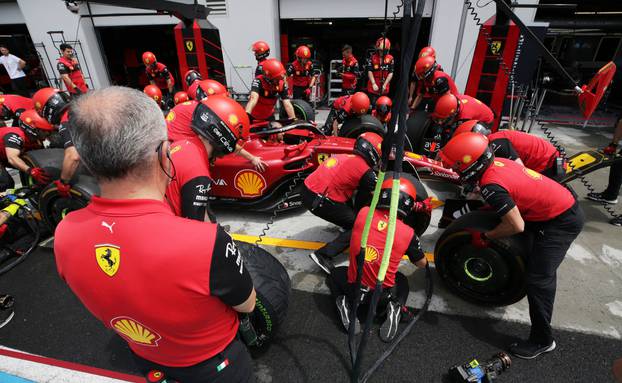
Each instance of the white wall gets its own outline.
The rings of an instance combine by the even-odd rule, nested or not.
[[[5,24],[24,24],[24,19],[22,14],[17,3],[18,2],[9,2],[5,3],[0,3],[0,25]]]
[[[58,51],[54,48],[47,32],[64,30],[65,40],[79,40],[82,46],[82,50],[91,75],[92,85],[95,89],[109,85],[108,76],[104,67],[102,58],[92,25],[89,19],[80,19],[78,15],[68,11],[62,1],[52,1],[18,0],[18,4],[32,39],[34,43],[44,43],[47,53],[52,61],[53,67],[49,66],[45,59],[44,64],[49,73],[56,73],[57,78],[56,61],[59,55]],[[80,21],[80,26],[77,36],[76,31]]]
[[[464,0],[436,0],[432,20],[431,40],[430,45],[434,47],[437,53],[437,59],[447,73],[451,73],[459,27]],[[470,12],[468,12],[459,56],[455,81],[460,92],[464,91],[468,77],[479,30]],[[477,1],[473,0],[476,12],[483,22],[492,16],[496,11],[495,3],[491,1],[484,7],[477,7]],[[516,13],[527,25],[531,24],[535,17],[535,9],[520,8]],[[520,4],[527,3],[537,4],[538,0],[523,0]]]
[[[285,19],[326,18],[367,18],[371,17],[378,18],[384,17],[385,6],[385,2],[381,0],[315,0],[311,1],[293,0],[280,0],[280,10],[281,18]],[[401,2],[400,0],[389,0],[388,11],[388,16],[391,16]],[[424,17],[430,17],[433,0],[427,0]]]

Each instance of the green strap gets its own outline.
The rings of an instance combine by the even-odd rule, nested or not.
[[[394,239],[396,226],[397,210],[399,198],[399,178],[394,178],[392,181],[391,200],[390,205],[389,222],[387,232],[387,236],[381,265],[378,273],[377,280],[381,285],[383,282],[389,265]]]
[[[373,196],[368,213],[367,215],[361,240],[361,247],[364,251],[367,246],[368,237],[373,217],[379,198],[381,190],[381,186],[384,180],[385,174],[383,171],[379,171],[377,182],[374,191]]]

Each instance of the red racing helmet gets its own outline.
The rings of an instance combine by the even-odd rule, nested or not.
[[[351,110],[357,115],[361,115],[365,114],[369,111],[370,105],[370,100],[367,94],[363,92],[357,92],[352,95],[350,100]]]
[[[30,109],[25,111],[20,115],[19,120],[19,125],[26,133],[32,137],[39,138],[39,131],[51,132],[54,131],[54,126],[45,119],[38,114],[36,110]]]
[[[375,44],[376,51],[377,50],[383,50],[387,51],[390,50],[391,46],[390,40],[387,38],[379,37],[381,38],[378,38]]]
[[[149,66],[155,64],[157,61],[155,54],[149,51],[147,51],[142,54],[142,60],[145,66]]]
[[[439,98],[435,106],[433,113],[431,114],[431,118],[436,122],[442,125],[445,125],[453,122],[453,121],[459,112],[460,108],[460,101],[454,94],[448,93]]]
[[[264,41],[259,40],[252,44],[251,50],[253,51],[257,60],[260,60],[268,57],[270,53],[270,48],[268,44]]]
[[[420,52],[418,57],[420,58],[428,56],[434,57],[436,60],[436,53],[434,48],[430,46],[425,46],[427,47],[422,48]]]
[[[152,99],[159,105],[161,104],[162,100],[162,93],[160,89],[155,85],[148,85],[144,88],[143,92]]]
[[[302,45],[298,47],[295,52],[295,56],[299,59],[310,59],[311,55],[311,50],[306,45]]]
[[[265,60],[262,64],[262,67],[264,76],[270,80],[274,81],[277,80],[282,79],[286,72],[284,67],[282,63],[276,59],[273,58]]]
[[[477,181],[481,175],[492,163],[494,159],[494,154],[490,148],[488,139],[484,135],[468,132],[453,137],[449,141],[441,150],[439,153],[442,163],[447,167],[451,168],[459,174],[462,181],[467,183]]]
[[[389,113],[390,113],[392,106],[392,101],[389,97],[385,96],[382,96],[377,99],[375,107],[376,113],[380,116],[385,116]]]
[[[365,132],[358,137],[355,142],[353,153],[357,154],[363,158],[371,168],[377,168],[380,163],[381,155],[382,137],[376,133],[370,132]]]
[[[425,56],[418,59],[415,64],[415,73],[417,77],[422,80],[429,78],[433,74],[437,67],[436,59],[432,56]]]
[[[215,80],[211,79],[207,79],[199,82],[198,86],[196,88],[196,93],[193,98],[196,100],[200,101],[208,97],[216,95],[230,96],[225,86],[219,82]]]
[[[208,140],[214,147],[216,157],[231,153],[235,151],[237,141],[241,138],[247,137],[250,130],[250,123],[249,118],[243,107],[234,100],[228,97],[221,95],[216,95],[203,100],[198,104],[193,114],[191,126],[194,132]]]
[[[400,177],[399,184],[399,197],[397,209],[399,217],[403,218],[409,215],[413,208],[416,202],[417,194],[416,188],[412,182],[406,177]],[[391,200],[393,182],[393,178],[388,178],[381,184],[381,191],[377,205],[378,208],[389,209]]]
[[[472,132],[481,134],[487,137],[491,132],[489,128],[482,124],[477,120],[469,120],[464,122],[457,127],[452,136],[456,136],[465,133]]]
[[[176,105],[183,102],[189,101],[190,99],[187,92],[183,91],[179,91],[175,93],[174,98],[174,104]]]
[[[198,71],[194,70],[189,70],[185,73],[184,78],[187,86],[188,86],[192,85],[195,81],[199,81],[203,79],[201,75]]]
[[[59,124],[62,116],[65,110],[69,105],[68,99],[66,94],[55,88],[47,87],[39,90],[34,94],[32,98],[35,105],[35,110],[45,119],[52,124]]]

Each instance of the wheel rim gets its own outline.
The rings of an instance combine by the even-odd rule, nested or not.
[[[303,108],[298,105],[294,104],[293,107],[294,107],[295,115],[306,121],[308,120],[308,118]]]
[[[493,276],[493,272],[492,268],[489,263],[485,260],[480,258],[468,258],[464,263],[464,270],[467,276],[472,279],[478,282],[484,282],[489,280]]]

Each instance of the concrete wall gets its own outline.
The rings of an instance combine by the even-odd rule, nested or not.
[[[17,3],[18,2],[7,2],[5,3],[0,3],[0,25],[5,24],[22,24],[25,22],[22,14]]]
[[[82,45],[82,52],[84,56],[79,56],[79,60],[85,60],[83,67],[87,64],[90,71],[91,79],[90,87],[99,88],[109,85],[108,75],[104,67],[102,58],[94,31],[89,19],[80,19],[78,15],[68,11],[63,1],[50,1],[18,0],[17,2],[34,43],[44,43],[47,53],[52,61],[52,67],[44,60],[44,64],[49,73],[54,73],[58,76],[56,69],[56,60],[59,56],[58,52],[53,46],[47,31],[64,31],[66,40],[79,40]],[[41,7],[44,2],[46,7]]]
[[[431,44],[437,51],[437,59],[447,73],[452,73],[452,63],[456,50],[456,44],[464,0],[436,0],[432,17]],[[479,30],[471,14],[467,13],[466,22],[459,56],[455,80],[459,90],[464,92],[470,68]],[[474,0],[473,4],[477,13],[483,22],[496,13],[495,3],[491,1],[488,5],[479,8]],[[529,25],[535,19],[535,9],[523,9],[516,12],[521,19]],[[539,0],[525,0],[520,2],[537,4]]]

